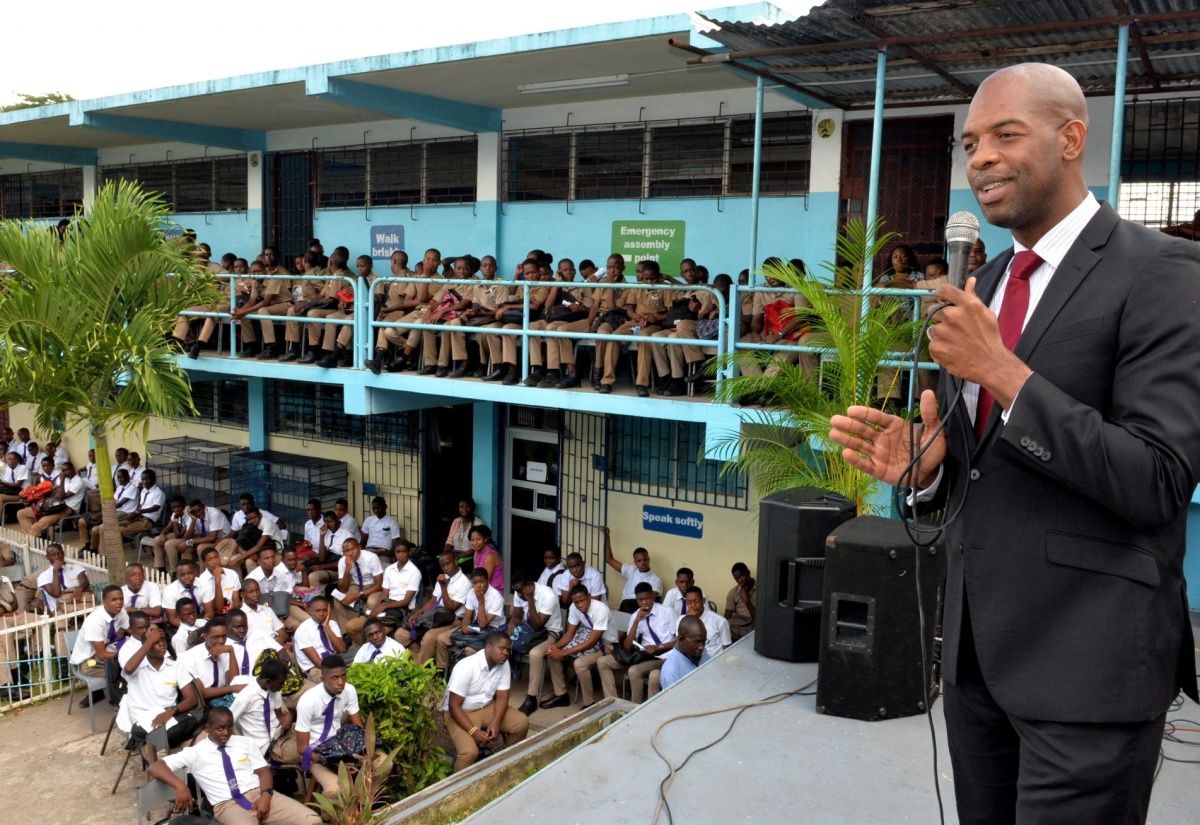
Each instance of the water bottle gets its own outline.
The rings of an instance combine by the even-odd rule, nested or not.
[[[629,334],[637,335],[640,331],[642,327],[640,324],[633,326]]]

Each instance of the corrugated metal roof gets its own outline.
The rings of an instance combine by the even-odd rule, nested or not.
[[[886,91],[888,105],[962,101],[993,70],[1029,59],[1055,64],[1074,75],[1088,94],[1112,94],[1115,84],[1119,17],[1132,20],[1126,93],[1200,89],[1200,13],[1194,0],[891,0],[829,0],[798,20],[776,25],[713,21],[720,28],[704,33],[734,53],[797,47],[816,47],[794,53],[737,57],[744,64],[766,68],[814,94],[846,109],[872,105],[874,97],[876,56],[880,39],[920,38],[918,42],[887,44],[888,64]],[[1152,68],[1148,69],[1140,54],[1139,39]]]

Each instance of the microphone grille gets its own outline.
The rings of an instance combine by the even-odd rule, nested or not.
[[[945,226],[945,238],[947,243],[959,241],[966,241],[972,243],[979,238],[980,226],[978,217],[969,211],[960,211],[950,216]]]

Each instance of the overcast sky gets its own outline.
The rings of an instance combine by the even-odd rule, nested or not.
[[[3,14],[4,42],[0,49],[0,106],[16,101],[18,92],[37,94],[58,91],[83,99],[248,73],[400,51],[669,14],[721,6],[720,1],[703,4],[681,0],[603,0],[596,2],[461,0],[346,0],[310,5],[289,5],[261,0],[208,0],[202,3],[164,3],[159,0],[126,0],[113,4],[66,0],[54,3],[7,0]],[[775,5],[796,17],[815,4],[814,0],[775,0]]]

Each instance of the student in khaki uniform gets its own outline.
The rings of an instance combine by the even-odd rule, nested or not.
[[[710,336],[715,342],[716,336],[726,337],[726,333],[721,319],[721,305],[711,293],[706,293],[709,301],[701,306],[697,313],[697,320],[681,320],[676,325],[676,336],[683,339],[695,339],[702,334],[707,340]],[[707,358],[702,347],[691,345],[671,348],[669,354],[673,378],[685,374],[684,384],[695,384],[703,382],[707,377],[704,370],[698,366]],[[712,286],[724,297],[726,310],[730,309],[729,296],[732,280],[728,274],[722,273],[713,278]],[[709,331],[715,327],[715,336]]]
[[[529,288],[529,329],[545,330],[546,322],[541,319],[541,314],[553,289],[549,284],[550,272],[548,267],[544,267],[532,257],[522,263],[523,276],[525,281],[542,283],[547,285]],[[536,386],[544,376],[544,361],[542,351],[544,339],[530,337],[529,345],[530,372],[524,383],[525,386]],[[509,366],[508,373],[512,381],[506,376],[504,383],[516,383],[520,370],[517,361],[517,349],[520,342],[519,336],[503,336],[504,362]],[[518,303],[513,306],[522,309],[524,298],[519,290],[513,293],[511,300]],[[522,323],[504,323],[504,329],[517,330],[522,329]]]
[[[423,343],[422,330],[409,330],[398,328],[382,329],[376,345],[378,350],[386,348],[389,343],[403,348],[395,361],[389,367],[389,371],[400,371],[417,368],[416,353]],[[386,318],[389,320],[404,323],[422,323],[425,316],[429,311],[431,302],[436,307],[435,298],[441,298],[436,284],[424,283],[416,285],[416,294],[410,310],[398,318]],[[438,278],[441,255],[439,250],[430,247],[426,252],[416,276]]]
[[[185,349],[195,346],[191,327],[192,321],[197,320],[194,316],[178,315],[172,334],[174,339],[180,343]],[[192,306],[187,308],[185,312],[227,312],[230,304],[226,301],[216,305],[206,304]],[[227,274],[223,268],[209,263],[206,257],[201,256],[205,266],[213,275]],[[228,280],[215,278],[212,279],[214,284],[221,287],[221,292],[228,294]],[[210,268],[216,266],[215,270]]]
[[[329,267],[323,270],[314,267],[306,271],[306,276],[331,275],[325,282],[300,281],[293,283],[293,294],[297,285],[312,285],[316,295],[299,302],[294,303],[287,313],[289,317],[323,318],[336,312],[339,302],[337,294],[346,284],[346,278],[352,278],[352,274],[344,268],[348,257],[344,257],[339,246],[328,259]],[[297,320],[285,323],[285,338],[287,350],[280,361],[295,361],[306,364],[315,362],[318,358],[317,349],[321,337],[323,324],[305,324],[308,349],[302,358],[299,352],[301,325]]]
[[[461,318],[466,325],[487,328],[499,328],[503,325],[497,318],[497,310],[511,299],[512,289],[503,283],[491,283],[496,280],[498,267],[496,259],[489,255],[481,259],[481,271],[484,281],[473,287],[471,308],[465,311]],[[478,334],[481,365],[474,375],[487,381],[501,380],[507,372],[503,369],[503,343],[499,335]],[[491,372],[487,370],[488,360],[492,366]],[[484,358],[485,347],[489,357]]]
[[[376,313],[376,319],[389,322],[400,322],[421,303],[424,285],[411,283],[393,283],[388,284],[384,292],[383,305]],[[386,350],[391,343],[399,347],[408,334],[404,329],[384,328],[378,331],[376,339],[375,358],[366,360],[364,365],[375,374],[379,374],[385,365]],[[401,250],[397,250],[390,256],[390,277],[399,278],[409,278],[416,277],[416,273],[408,269],[408,254]],[[402,356],[398,357],[394,363],[395,369],[388,365],[390,371],[398,371],[406,365]]]
[[[253,322],[243,319],[247,315],[254,314],[276,316],[286,315],[292,303],[290,272],[279,263],[277,249],[267,246],[263,252],[263,273],[256,299],[234,313],[238,318],[244,340],[254,340]],[[257,357],[267,361],[276,358],[274,321],[270,319],[260,320],[263,346]]]
[[[813,335],[806,331],[804,319],[797,317],[788,317],[787,312],[779,316],[779,307],[786,304],[799,310],[808,307],[808,301],[800,293],[789,291],[781,281],[767,276],[765,286],[778,291],[753,293],[751,331],[740,339],[742,343],[785,344],[790,342],[801,346]],[[799,363],[809,378],[815,376],[819,363],[816,354],[784,351],[773,351],[772,357],[764,370],[759,361],[748,359],[739,363],[740,373],[744,375],[765,375],[769,377],[778,374],[780,365],[787,363]],[[766,318],[769,312],[779,318],[774,324]],[[765,264],[783,265],[779,259],[769,259]]]
[[[648,338],[661,329],[661,324],[666,315],[668,295],[667,291],[651,290],[630,290],[625,293],[623,302],[630,319],[614,330],[615,334],[624,335],[634,334]],[[621,353],[626,345],[615,341],[607,344],[604,361],[604,374],[601,381],[600,393],[609,393],[616,380],[616,374]],[[638,365],[636,385],[638,397],[649,396],[649,375],[652,358],[650,344],[646,342],[638,347]],[[639,263],[641,270],[640,283],[658,284],[663,282],[658,262],[646,260]]]
[[[317,365],[326,368],[333,368],[339,365],[348,365],[352,359],[349,348],[353,337],[354,328],[353,323],[341,325],[328,324],[323,327],[322,348],[326,355]],[[372,270],[372,258],[367,255],[360,255],[355,262],[360,284],[365,282],[372,294],[372,306],[382,298],[384,291],[382,285],[375,286],[378,277]],[[347,302],[339,299],[339,309],[326,317],[332,320],[353,320],[353,302]],[[343,283],[338,291],[352,295],[356,292]]]
[[[707,312],[715,302],[713,294],[702,288],[690,291],[672,291],[668,293],[668,303],[673,309],[677,302],[687,301],[685,306],[695,317],[678,321],[670,328],[665,328],[651,336],[656,339],[671,337],[695,337],[695,324],[701,312]],[[682,357],[676,356],[681,347],[653,344],[651,348],[653,360],[659,381],[657,393],[666,396],[681,396],[685,391]],[[700,283],[699,271],[693,259],[687,258],[680,263],[680,274],[687,285],[696,286]],[[688,335],[681,335],[681,329],[689,331]]]
[[[438,344],[437,368],[435,373],[437,377],[461,377],[466,374],[468,367],[468,357],[465,335],[461,330],[463,314],[471,308],[473,302],[474,286],[457,284],[448,286],[443,294],[440,306],[429,315],[429,323],[439,322],[452,328],[437,334]],[[452,278],[457,279],[473,279],[472,260],[469,256],[462,256],[454,261]],[[452,296],[457,296],[458,300],[452,300]]]
[[[561,308],[564,319],[548,321],[548,330],[554,331],[586,333],[592,329],[595,318],[594,306],[596,289],[586,282],[570,288],[560,287],[551,297],[546,311],[551,314]],[[562,388],[580,387],[580,383],[575,360],[575,349],[579,339],[558,338],[546,339],[547,359],[550,377],[557,377],[552,386],[544,381],[538,386],[551,386]],[[559,263],[559,280],[565,283],[573,283],[575,273],[573,261],[563,258]],[[586,317],[578,318],[578,313],[587,313]],[[591,264],[590,271],[595,273],[595,267]]]
[[[552,284],[542,299],[537,319],[530,322],[530,329],[546,330],[563,307],[563,300],[572,305],[578,303],[570,287],[562,285],[572,283],[576,274],[573,260],[564,258],[559,261],[557,272],[551,275],[549,264],[539,265],[539,279]],[[524,385],[546,388],[556,387],[561,378],[561,357],[557,339],[535,339],[539,346],[531,352],[531,364],[535,353],[547,366],[544,370],[539,363],[533,367]],[[543,344],[546,350],[545,360],[540,358]]]
[[[614,312],[625,313],[623,302],[626,292],[618,288],[598,288],[593,293],[594,299],[592,313],[594,314],[593,329],[599,337],[595,340],[595,349],[592,369],[591,384],[594,390],[599,390],[607,349],[611,345],[604,336],[611,334],[619,324],[607,316]],[[605,275],[601,282],[611,283],[624,282],[624,257],[618,254],[613,254],[607,259]]]
[[[250,274],[249,263],[243,258],[236,258],[232,264],[232,272],[238,276],[234,287],[236,297],[232,303],[229,299],[229,279],[221,279],[221,291],[226,297],[222,302],[207,310],[222,313],[228,313],[235,302],[240,306],[253,302],[257,295],[258,283]],[[214,317],[206,317],[200,332],[187,352],[188,357],[193,359],[198,358],[202,347],[210,341],[219,321]],[[190,320],[182,316],[179,324],[177,323],[174,334],[177,339],[183,340],[179,334],[182,324]],[[247,325],[250,331],[251,338],[242,337],[245,344],[254,343],[253,328]]]

